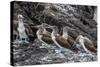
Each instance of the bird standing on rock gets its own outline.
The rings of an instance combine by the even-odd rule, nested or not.
[[[63,33],[62,37],[66,39],[69,44],[71,45],[71,48],[69,49],[73,49],[76,53],[79,49],[75,46],[73,46],[73,45],[75,41],[73,38],[74,37],[71,37],[68,33],[69,30],[74,31],[72,30],[76,30],[68,27],[69,26],[64,26],[66,27],[63,27]]]
[[[18,16],[18,28],[17,28],[19,33],[19,37],[20,39],[19,38],[20,41],[18,42],[23,43],[29,43],[28,40],[28,36],[26,35],[25,28],[23,21],[24,17],[20,14]]]
[[[14,17],[18,19],[14,19],[13,22],[13,38],[14,42],[12,43],[28,43],[28,41],[29,41],[33,42],[34,38],[34,34],[30,25],[29,26],[29,22],[25,23],[24,24],[23,17],[20,13],[17,17]],[[23,33],[24,34],[21,33],[22,31]],[[23,37],[22,38],[22,36],[23,36]],[[25,37],[24,38],[24,36],[25,36]],[[25,40],[26,40],[26,41],[25,42]]]
[[[86,52],[86,53],[93,54],[97,52],[97,50],[94,46],[92,41],[87,37],[82,35],[79,35],[76,40],[74,44],[75,46],[78,42],[78,45],[82,46],[83,48]]]
[[[33,27],[35,28],[39,28],[38,29],[36,33],[38,39],[43,43],[41,47],[39,48],[47,48],[51,45],[48,44],[53,44],[53,42],[51,38],[51,33],[47,31],[46,31],[45,27],[48,26],[47,24],[43,23],[41,25],[37,25]]]
[[[65,38],[64,36],[66,35],[62,35],[62,36],[58,34],[58,28],[55,26],[51,26],[48,28],[51,28],[53,30],[51,34],[52,39],[56,45],[60,48],[58,51],[58,52],[62,52],[64,50],[68,49],[73,50],[72,47],[72,46],[68,41],[68,35],[69,37],[68,33]],[[66,32],[62,33],[65,34],[65,33]],[[71,42],[71,41],[70,40],[70,42]]]
[[[69,44],[70,42],[71,47],[73,45],[75,40],[68,34],[68,31],[71,30],[75,30],[70,28],[70,29],[68,28],[70,27],[65,26],[64,28],[63,26],[63,33],[62,37],[66,39],[68,42]]]

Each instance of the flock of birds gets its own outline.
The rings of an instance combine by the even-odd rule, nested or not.
[[[63,32],[62,30],[63,34],[62,35],[58,33],[58,29],[57,26],[52,26],[48,24],[44,23],[43,23],[40,25],[33,26],[33,27],[38,29],[36,32],[37,37],[39,40],[40,41],[44,44],[42,45],[47,45],[47,48],[52,48],[48,46],[53,46],[50,44],[53,44],[59,48],[58,51],[55,52],[62,52],[64,50],[68,49],[74,52],[78,52],[82,49],[78,49],[81,48],[77,46],[81,46],[84,50],[86,53],[93,54],[95,53],[96,55],[97,51],[97,50],[94,46],[92,40],[91,40],[87,37],[80,34],[75,40],[68,34],[68,29],[70,28],[66,26],[64,27],[63,28]],[[19,37],[21,40],[24,39],[26,43],[28,42],[27,39],[28,38],[25,31],[25,27],[23,21],[23,16],[22,15],[18,15],[19,22],[18,23],[18,28],[17,29],[19,33]],[[52,30],[52,32],[47,31],[46,28],[48,28]]]

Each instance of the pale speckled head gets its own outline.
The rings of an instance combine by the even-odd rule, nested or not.
[[[79,39],[84,39],[83,35],[79,35],[79,37],[78,35]]]
[[[57,26],[50,26],[47,28],[51,28],[53,32],[58,33],[58,31],[59,31]]]
[[[66,31],[71,30],[76,30],[67,26],[66,26],[62,28],[64,29],[62,30]]]
[[[66,32],[68,32],[68,27],[66,26],[67,27],[63,27],[63,33]]]
[[[23,19],[24,18],[23,15],[19,14],[18,17],[18,19]]]
[[[47,23],[42,23],[41,26],[45,28],[47,28],[51,25],[45,24]]]

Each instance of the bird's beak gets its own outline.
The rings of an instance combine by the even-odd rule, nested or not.
[[[41,25],[46,28],[49,28],[51,26],[49,24],[43,23]]]
[[[50,26],[46,27],[49,28],[53,29],[53,26],[48,25]]]
[[[41,26],[39,25],[35,25],[37,26],[33,26],[33,28],[39,28]]]

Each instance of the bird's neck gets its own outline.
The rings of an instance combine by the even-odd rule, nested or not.
[[[18,23],[23,23],[23,20],[21,19],[17,20],[20,22]]]
[[[74,42],[73,46],[74,46],[78,43],[79,44],[83,44],[83,38],[82,40],[83,37],[79,35]]]
[[[84,46],[84,37],[83,36],[79,38],[79,42],[84,49],[85,49]]]
[[[58,34],[58,30],[57,29],[53,29],[52,34],[52,36],[57,36]]]
[[[43,28],[43,33],[47,33],[47,32],[45,28]]]
[[[63,35],[62,36],[67,39],[68,37],[68,32],[66,31],[67,32],[63,31]]]
[[[37,32],[38,32],[38,35],[42,35],[43,31],[42,27],[41,29],[40,27]]]

